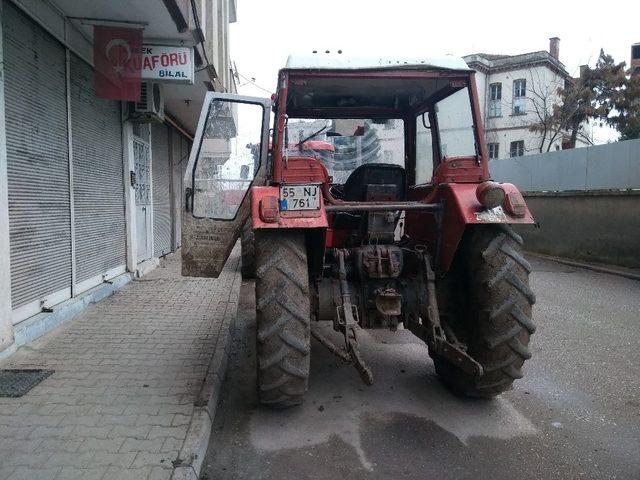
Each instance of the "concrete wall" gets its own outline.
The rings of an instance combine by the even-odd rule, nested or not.
[[[532,193],[525,195],[526,201],[540,227],[519,225],[516,230],[525,238],[525,248],[529,251],[584,261],[617,265],[632,268],[640,268],[640,191],[633,192],[570,192]]]
[[[615,190],[640,189],[640,139],[595,146],[494,161],[490,161],[490,171],[494,180],[513,183],[523,192],[542,191],[558,191]]]
[[[640,139],[604,145],[490,162],[490,170],[493,178],[498,181],[514,183],[522,191],[539,227],[518,227],[519,232],[524,236],[527,249],[531,251],[581,260],[612,264],[640,269]]]

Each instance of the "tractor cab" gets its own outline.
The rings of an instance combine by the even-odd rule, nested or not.
[[[471,396],[490,397],[509,388],[529,354],[526,346],[534,327],[529,318],[534,297],[527,284],[530,267],[520,252],[521,238],[506,225],[534,222],[516,186],[491,182],[474,74],[461,59],[405,58],[400,59],[360,58],[319,54],[291,57],[279,74],[277,93],[270,99],[208,92],[187,169],[182,236],[183,275],[218,277],[238,237],[242,234],[242,275],[256,278],[258,382],[262,402],[281,407],[300,403],[307,386],[311,335],[357,369],[367,385],[374,377],[357,348],[357,331],[369,328],[407,328],[427,343],[438,372],[451,387]],[[322,321],[330,322],[345,344],[341,348],[312,325]]]

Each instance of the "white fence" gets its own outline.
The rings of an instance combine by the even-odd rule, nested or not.
[[[523,192],[548,191],[620,190],[640,189],[640,139],[602,145],[499,160],[492,160],[489,165],[492,178],[497,181],[513,183]]]

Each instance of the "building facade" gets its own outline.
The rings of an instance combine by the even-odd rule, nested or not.
[[[177,249],[181,244],[182,180],[204,95],[208,91],[235,91],[229,60],[228,23],[235,21],[235,0],[121,0],[85,2],[70,0],[0,0],[0,333],[0,357],[49,330],[65,319],[64,312],[75,312],[82,301],[139,276],[157,264],[157,259]],[[140,105],[96,97],[94,86],[93,25],[143,28],[143,44],[188,48],[192,55],[194,78],[192,83],[143,83],[143,99],[153,98],[159,110],[148,118],[133,115]]]
[[[640,42],[631,45],[630,71],[632,76],[640,75]]]
[[[540,51],[516,55],[499,55],[479,53],[463,57],[467,64],[476,71],[476,82],[485,131],[485,139],[490,159],[507,158],[568,148],[569,132],[555,131],[540,132],[531,130],[532,125],[539,124],[553,111],[553,107],[561,102],[559,92],[571,78],[559,58],[559,39],[553,36],[550,40],[549,51]],[[587,125],[583,125],[575,147],[590,145],[590,131]]]

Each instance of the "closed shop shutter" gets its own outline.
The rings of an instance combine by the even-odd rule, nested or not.
[[[4,54],[8,190],[10,234],[11,294],[14,322],[36,313],[41,309],[40,300],[46,305],[52,305],[69,297],[71,282],[71,237],[66,94],[65,53],[62,46],[9,2],[4,2],[2,20]]]
[[[183,190],[189,185],[184,185],[184,179],[187,169],[191,148],[191,142],[186,138],[181,136],[181,174]],[[185,206],[185,197],[184,193],[181,197],[181,212],[184,212]],[[180,234],[180,245],[181,243],[181,236]]]
[[[172,140],[171,144],[172,152],[172,161],[174,184],[174,192],[175,196],[174,203],[174,229],[175,233],[174,240],[174,249],[177,249],[181,244],[181,219],[183,204],[184,193],[183,180],[183,163],[187,163],[189,158],[185,159],[182,154],[182,137],[177,130],[172,129]]]
[[[125,210],[124,197],[121,118],[119,102],[100,99],[95,96],[93,84],[93,69],[76,56],[71,55],[71,96],[73,163],[73,177],[76,272],[78,291],[82,291],[102,282],[102,275],[124,270],[126,262]]]
[[[151,168],[152,174],[153,209],[154,256],[158,257],[171,253],[171,171],[169,157],[169,145],[168,136],[170,131],[165,124],[153,124],[151,137],[152,147],[152,164]]]

